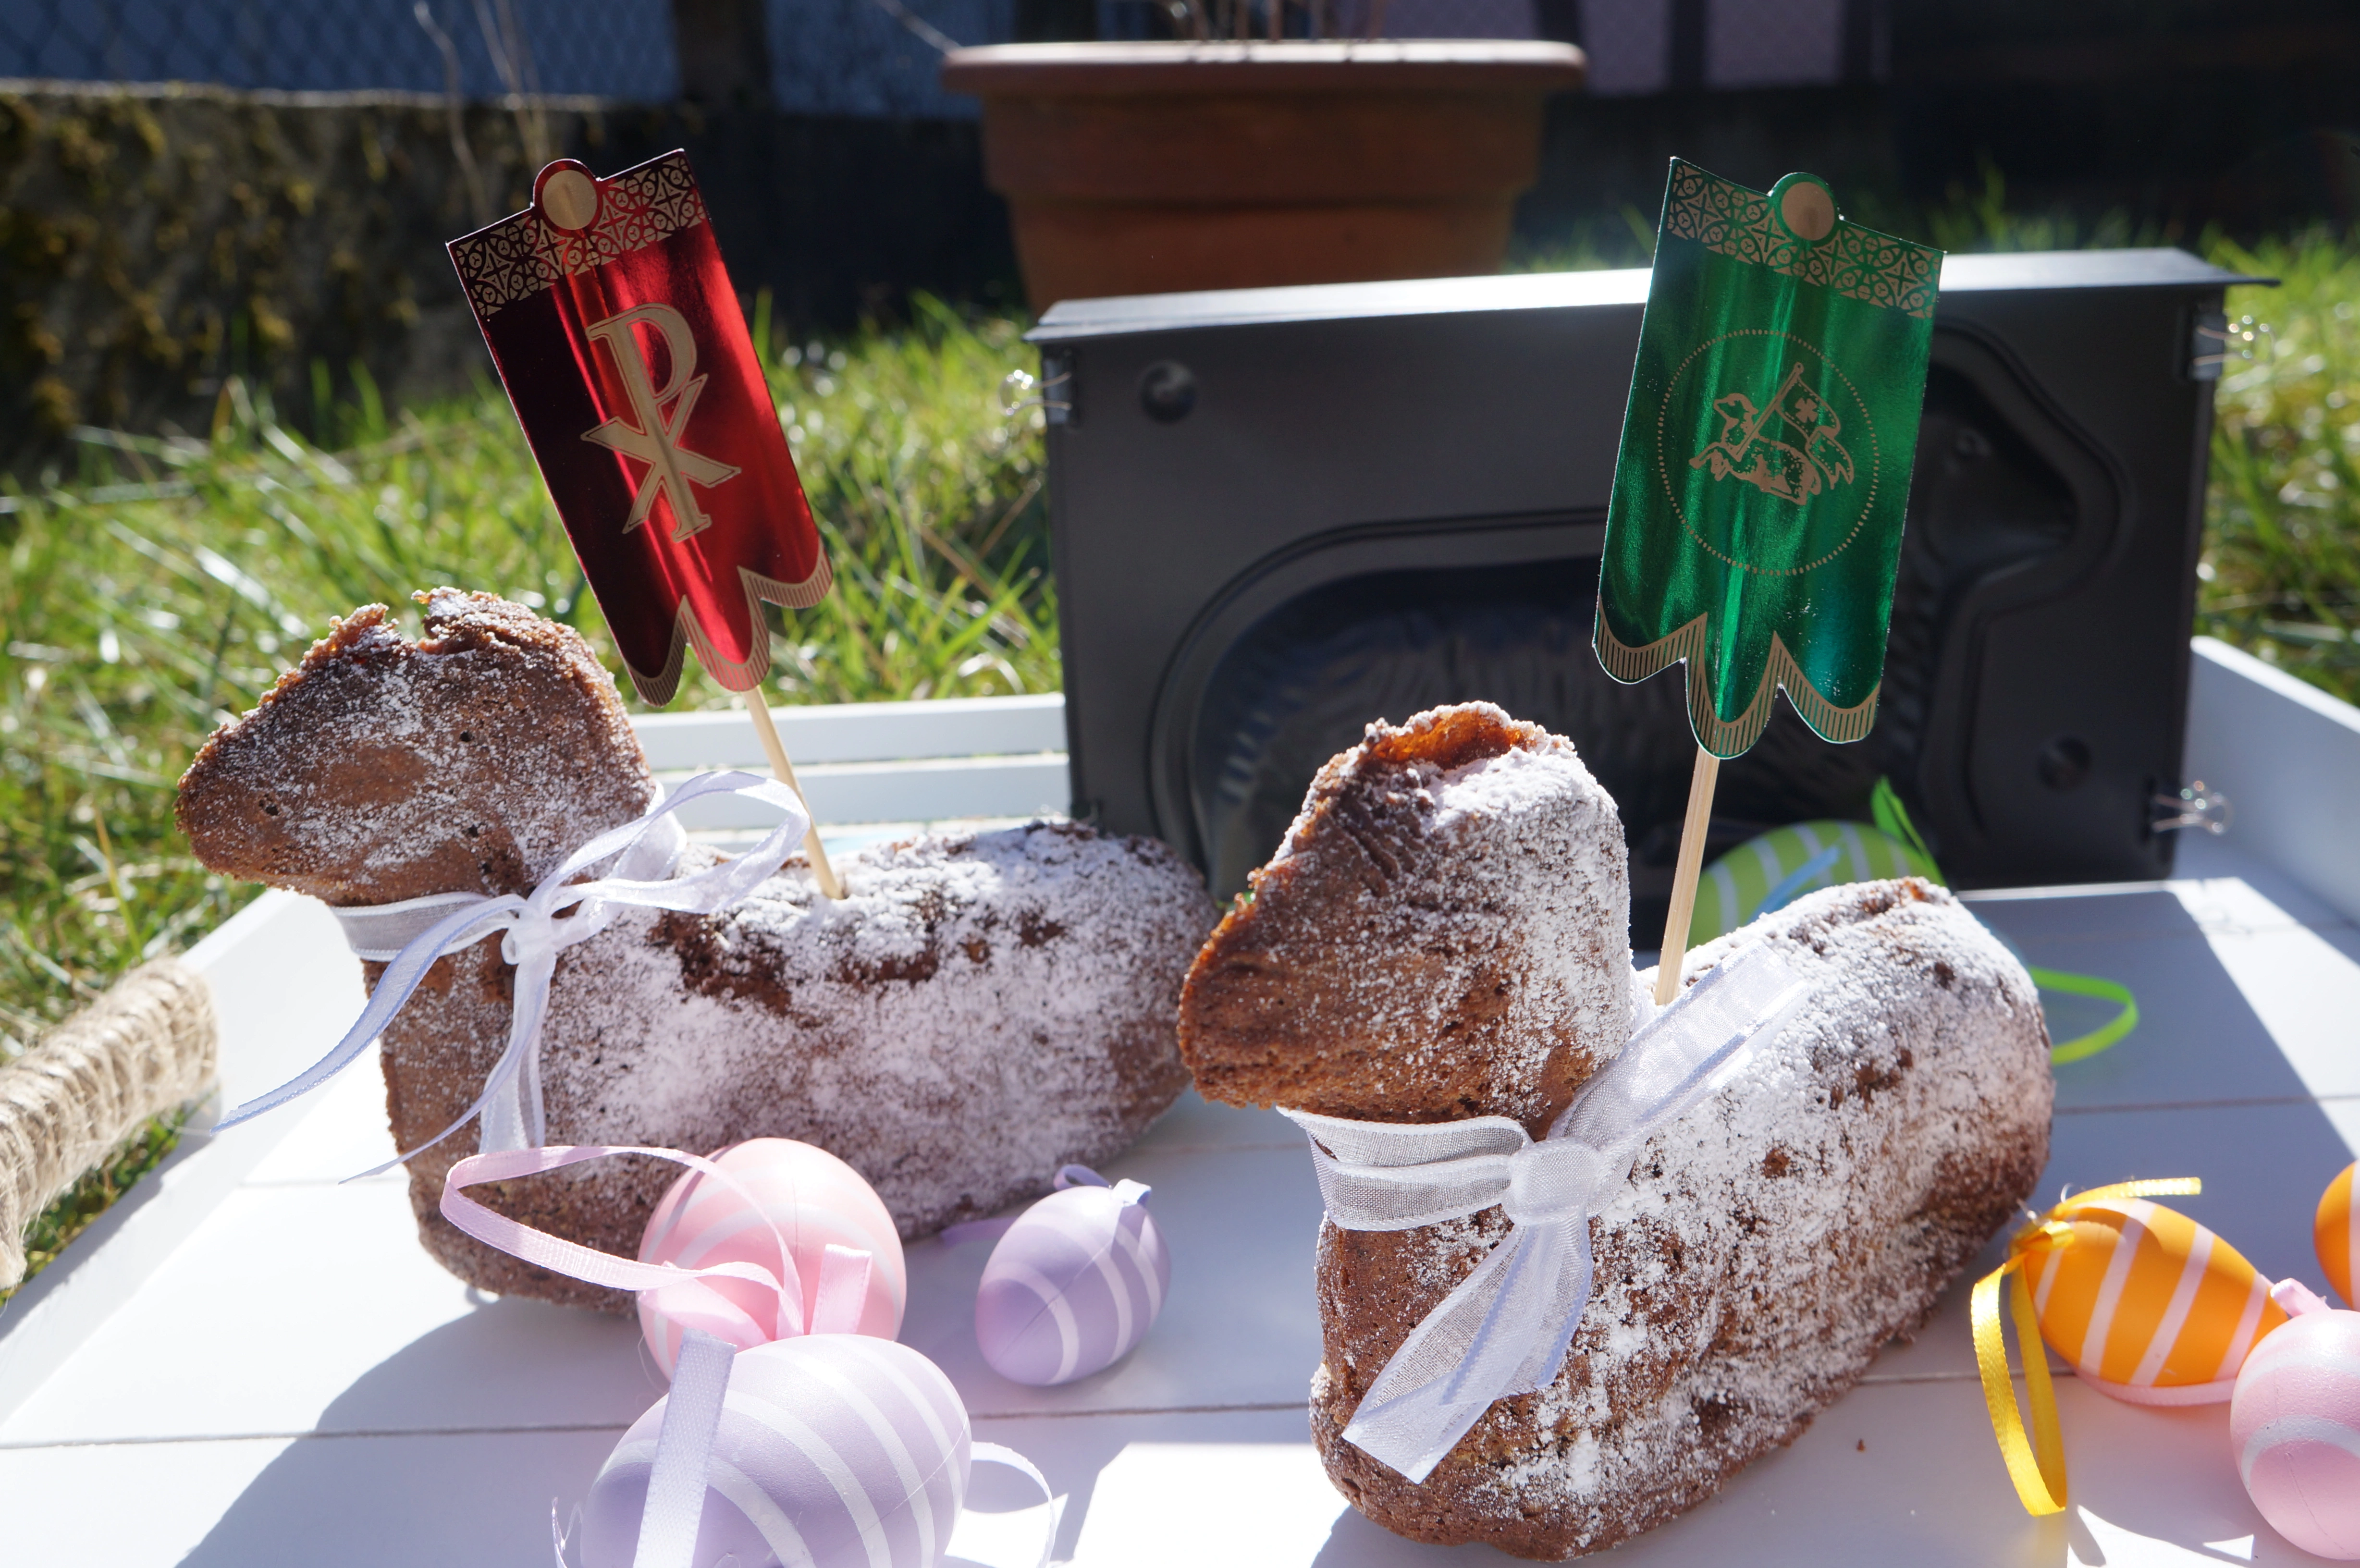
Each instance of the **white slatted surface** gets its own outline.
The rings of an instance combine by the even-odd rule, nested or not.
[[[1062,816],[1071,801],[1061,693],[1013,697],[772,708],[772,715],[814,814],[832,842],[858,824]],[[650,765],[668,784],[701,768],[737,768],[765,773],[769,768],[749,718],[741,711],[641,715],[633,722]],[[700,831],[761,829],[773,820],[757,804],[728,796],[694,802],[681,813],[687,827]]]

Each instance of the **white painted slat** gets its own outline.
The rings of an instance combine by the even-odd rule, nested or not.
[[[1064,752],[1065,743],[1062,692],[1022,696],[772,707],[772,717],[800,776],[813,764]],[[721,767],[762,767],[764,756],[746,713],[736,710],[640,715],[631,721],[652,768],[661,772]]]
[[[924,758],[897,762],[797,763],[796,775],[823,829],[850,823],[935,822],[952,819],[1065,815],[1070,802],[1070,779],[1064,753],[1040,751],[1028,756]],[[759,803],[731,795],[692,801],[677,814],[691,831],[766,829],[777,820],[777,813]],[[669,789],[685,774],[659,775]]]
[[[2275,866],[2346,915],[2360,920],[2360,710],[2234,648],[2209,637],[2194,638],[2185,771],[2228,795],[2236,813],[2223,841]]]
[[[0,1421],[34,1391],[123,1305],[140,1290],[151,1274],[290,1131],[300,1112],[264,1117],[217,1135],[209,1127],[219,1111],[281,1083],[325,1052],[366,1001],[360,971],[326,908],[315,900],[276,889],[264,894],[204,939],[184,959],[211,986],[220,1030],[220,1085],[167,1162],[85,1232],[58,1263],[27,1284],[0,1312]]]

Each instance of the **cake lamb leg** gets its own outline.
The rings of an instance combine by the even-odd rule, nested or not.
[[[1689,955],[1690,977],[1754,945],[1766,946],[1813,990],[1798,1012],[1717,1092],[1649,1139],[1621,1192],[1590,1222],[1597,1280],[1561,1373],[1547,1388],[1496,1402],[1423,1483],[1413,1483],[1342,1439],[1360,1399],[1404,1340],[1508,1231],[1500,1210],[1401,1232],[1346,1232],[1323,1220],[1315,1268],[1324,1351],[1311,1385],[1311,1430],[1331,1478],[1359,1509],[1399,1534],[1436,1543],[1483,1541],[1521,1557],[1557,1560],[1606,1549],[1702,1502],[1744,1465],[1789,1441],[1861,1377],[1883,1343],[1921,1328],[1944,1288],[2024,1200],[2046,1162],[2052,1086],[2038,995],[2019,964],[1943,889],[1907,879],[1821,891]],[[1321,772],[1283,847],[1199,954],[1182,997],[1181,1048],[1208,1096],[1380,1122],[1511,1116],[1537,1136],[1582,1083],[1620,1051],[1652,975],[1629,969],[1622,841],[1612,803],[1567,743],[1481,703],[1382,724]],[[1517,975],[1489,1010],[1470,1008],[1489,952]]]

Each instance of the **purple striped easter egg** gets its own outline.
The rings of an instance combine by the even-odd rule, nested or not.
[[[972,1443],[967,1410],[948,1378],[923,1356],[895,1342],[864,1334],[831,1334],[775,1340],[736,1356],[710,1457],[694,1563],[709,1565],[731,1554],[740,1565],[810,1564],[812,1568],[934,1568],[945,1549],[967,1493]],[[631,1568],[666,1401],[660,1401],[631,1425],[593,1484],[583,1512],[583,1568]]]
[[[1076,1185],[1049,1194],[1021,1214],[997,1245],[983,1273],[975,1309],[978,1340],[988,1364],[1012,1381],[1036,1386],[1061,1384],[1109,1367],[1136,1346],[1159,1314],[1170,1280],[1170,1258],[1159,1232],[1142,1203],[1151,1189],[1126,1180],[1113,1186]]]

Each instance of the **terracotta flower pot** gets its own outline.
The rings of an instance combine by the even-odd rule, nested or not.
[[[1505,254],[1515,199],[1535,180],[1545,96],[1579,85],[1587,65],[1579,49],[1558,43],[1443,40],[1395,43],[1011,45],[955,50],[942,69],[945,88],[981,98],[986,179],[1009,201],[1026,289],[1036,310],[1061,299],[1178,290],[1474,274],[1497,270]]]

